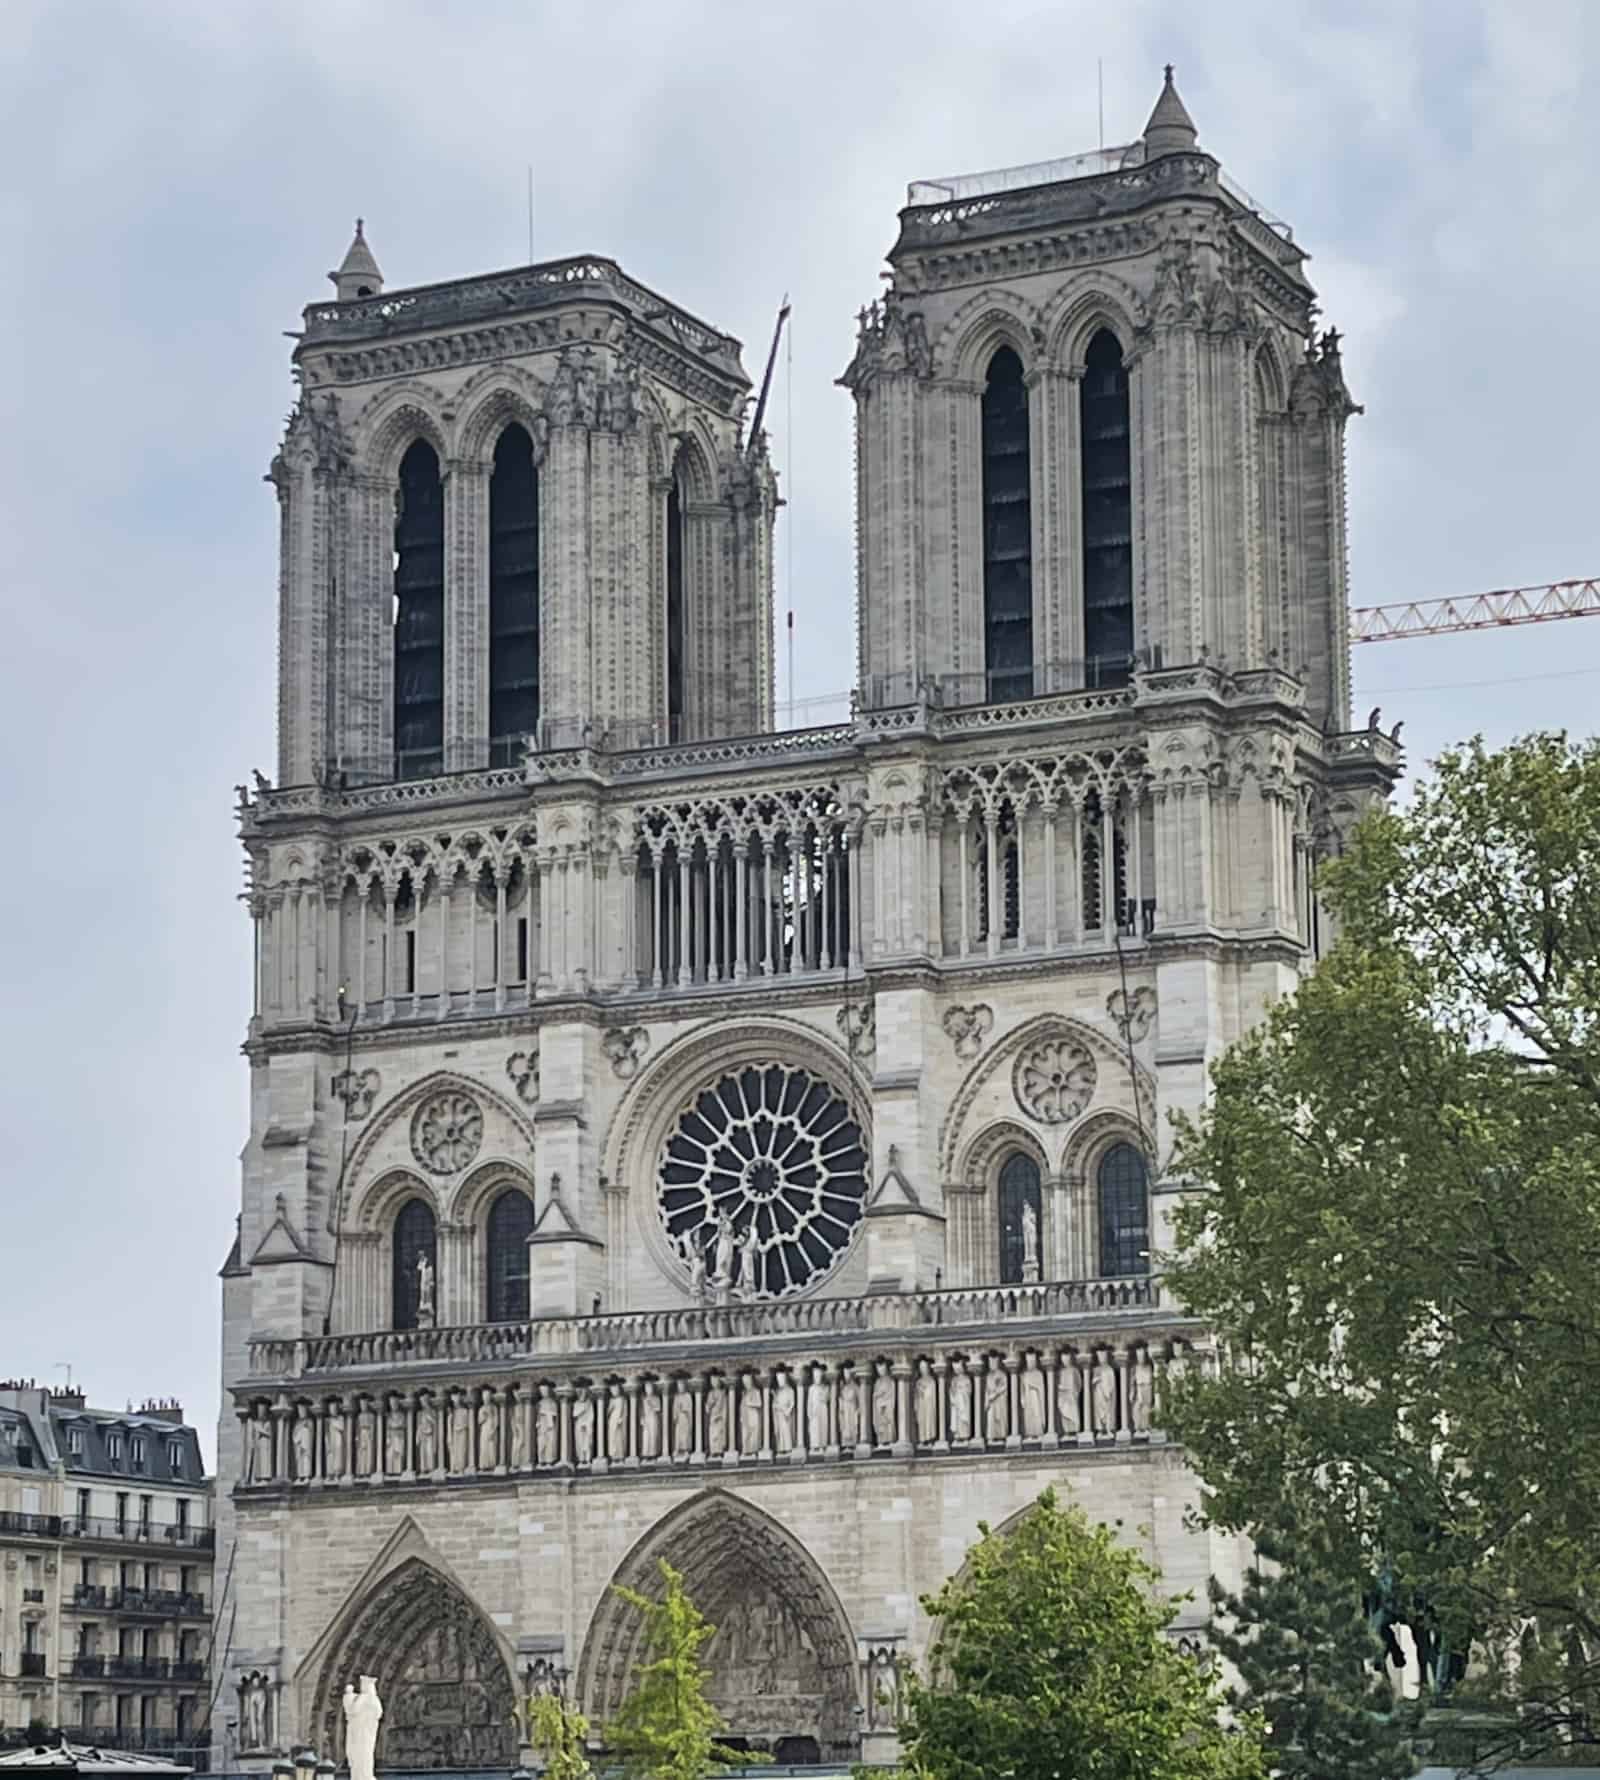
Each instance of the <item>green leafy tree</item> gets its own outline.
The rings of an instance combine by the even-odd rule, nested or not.
[[[1265,1724],[1268,1764],[1283,1780],[1407,1780],[1420,1763],[1410,1739],[1414,1712],[1398,1700],[1383,1675],[1384,1647],[1370,1620],[1361,1582],[1342,1567],[1322,1524],[1285,1501],[1273,1527],[1256,1533],[1257,1561],[1246,1570],[1242,1592],[1233,1594],[1211,1581],[1212,1643],[1239,1678],[1226,1694],[1235,1710],[1258,1714]]]
[[[1228,1364],[1187,1377],[1170,1392],[1164,1420],[1186,1442],[1208,1490],[1207,1515],[1223,1528],[1269,1527],[1285,1490],[1307,1500],[1327,1531],[1332,1564],[1369,1581],[1381,1622],[1409,1626],[1432,1698],[1476,1696],[1515,1709],[1517,1744],[1590,1740],[1600,1656],[1600,923],[1600,746],[1545,734],[1491,752],[1476,742],[1443,758],[1408,807],[1370,816],[1321,886],[1342,935],[1311,977],[1217,1065],[1208,1111],[1180,1129],[1175,1167],[1201,1188],[1180,1207],[1169,1285],[1216,1330]]]
[[[631,1691],[607,1730],[607,1745],[622,1762],[627,1780],[703,1780],[720,1766],[744,1764],[761,1757],[729,1751],[716,1741],[726,1723],[703,1692],[710,1673],[701,1664],[700,1653],[715,1631],[685,1591],[681,1573],[662,1560],[663,1596],[659,1601],[617,1584],[618,1593],[646,1618],[645,1660]]]
[[[585,1751],[590,1726],[584,1715],[556,1694],[539,1694],[528,1700],[529,1739],[544,1761],[544,1780],[593,1780],[593,1770]]]
[[[922,1780],[1258,1780],[1263,1773],[1257,1725],[1247,1718],[1230,1728],[1221,1723],[1221,1699],[1204,1670],[1167,1636],[1178,1606],[1153,1596],[1158,1573],[1075,1507],[1062,1507],[1048,1490],[1010,1531],[998,1535],[985,1526],[963,1572],[924,1602],[940,1640],[931,1681],[908,1678],[901,1734],[907,1775]]]

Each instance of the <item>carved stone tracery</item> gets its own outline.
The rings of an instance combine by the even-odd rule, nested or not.
[[[477,1154],[483,1139],[483,1115],[478,1103],[468,1094],[447,1089],[433,1095],[422,1103],[413,1118],[411,1138],[413,1152],[418,1162],[432,1173],[443,1175],[456,1173],[470,1164]]]
[[[1021,1109],[1038,1122],[1049,1125],[1067,1124],[1080,1115],[1093,1097],[1097,1067],[1089,1050],[1070,1036],[1045,1037],[1019,1053],[1014,1069],[1013,1082],[1015,1095]]]

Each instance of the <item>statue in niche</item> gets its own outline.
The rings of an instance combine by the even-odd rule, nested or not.
[[[746,1456],[754,1456],[762,1450],[766,1443],[766,1424],[764,1391],[752,1373],[747,1372],[741,1375],[741,1397],[740,1428],[741,1452]]]
[[[435,1294],[435,1272],[432,1260],[426,1253],[418,1256],[416,1267],[418,1282],[418,1300],[417,1323],[419,1328],[430,1328],[434,1326],[436,1317]]]
[[[1146,1348],[1140,1347],[1125,1374],[1129,1428],[1132,1433],[1146,1435],[1150,1432],[1153,1388],[1153,1371]]]
[[[344,1477],[346,1466],[346,1440],[343,1402],[335,1398],[327,1407],[324,1439],[327,1476],[332,1480]]]
[[[707,1446],[709,1454],[714,1457],[722,1457],[726,1451],[728,1443],[728,1412],[726,1386],[722,1378],[714,1378],[710,1381],[707,1424]]]
[[[1090,1380],[1091,1413],[1094,1433],[1098,1436],[1114,1435],[1117,1427],[1117,1405],[1116,1380],[1109,1349],[1097,1354],[1092,1366]]]
[[[774,1450],[781,1455],[789,1453],[796,1443],[796,1394],[786,1371],[780,1368],[777,1373],[773,1394],[772,1417]]]
[[[362,1398],[357,1417],[355,1468],[358,1476],[365,1477],[372,1475],[376,1464],[377,1438],[376,1433],[376,1415],[369,1399]]]
[[[713,1261],[712,1282],[716,1287],[725,1288],[732,1284],[736,1236],[732,1223],[724,1211],[718,1215]]]
[[[913,1405],[917,1442],[929,1444],[938,1439],[937,1406],[937,1383],[930,1360],[924,1356],[918,1363]]]
[[[448,1414],[447,1463],[451,1473],[459,1474],[472,1468],[472,1420],[470,1407],[464,1391],[452,1391]]]
[[[965,1442],[971,1440],[973,1427],[973,1384],[967,1360],[958,1358],[952,1364],[949,1408],[950,1436],[951,1442]]]
[[[813,1364],[807,1389],[807,1423],[808,1445],[813,1452],[822,1451],[828,1446],[830,1433],[830,1392],[825,1368],[819,1364]]]
[[[861,1389],[852,1366],[846,1365],[839,1393],[839,1438],[841,1446],[850,1448],[860,1444],[862,1429],[862,1412]]]
[[[745,1297],[750,1300],[755,1300],[764,1293],[762,1251],[754,1213],[741,1246],[740,1280]]]
[[[428,1396],[419,1398],[416,1423],[417,1470],[423,1474],[431,1474],[437,1469],[439,1457],[437,1415],[433,1400]]]
[[[401,1397],[392,1393],[387,1400],[385,1420],[385,1472],[390,1475],[398,1475],[406,1469],[407,1447],[406,1412]]]
[[[892,1446],[896,1436],[896,1385],[888,1361],[877,1361],[871,1395],[871,1406],[874,1442],[880,1446]]]
[[[239,1685],[241,1740],[241,1751],[258,1751],[267,1749],[270,1745],[269,1709],[270,1705],[269,1683],[266,1676],[258,1671],[253,1671],[243,1677]]]
[[[535,1413],[535,1459],[539,1466],[553,1465],[557,1460],[558,1408],[550,1383],[546,1381],[540,1384]]]
[[[254,1483],[264,1483],[272,1480],[274,1471],[273,1454],[273,1426],[269,1414],[258,1413],[251,1425],[249,1480]]]
[[[628,1457],[628,1405],[620,1384],[614,1381],[608,1387],[606,1414],[606,1449],[608,1458],[613,1465]]]
[[[697,1303],[704,1303],[707,1296],[707,1267],[704,1253],[697,1245],[691,1252],[689,1264],[690,1274],[690,1290],[693,1301]]]
[[[671,1418],[671,1439],[674,1458],[688,1458],[694,1447],[695,1414],[693,1393],[689,1381],[679,1378],[673,1395]]]
[[[1031,1203],[1024,1203],[1021,1220],[1023,1245],[1022,1268],[1023,1282],[1036,1283],[1040,1280],[1038,1218]]]
[[[660,1456],[662,1433],[661,1401],[654,1380],[648,1379],[644,1382],[640,1405],[639,1454],[642,1459],[653,1460]]]
[[[520,1471],[528,1467],[528,1441],[527,1408],[520,1387],[512,1387],[510,1394],[510,1421],[509,1464],[512,1469]]]
[[[351,1780],[374,1780],[374,1765],[379,1723],[383,1715],[383,1706],[376,1690],[375,1678],[364,1674],[360,1679],[360,1691],[347,1684],[344,1690],[342,1705],[346,1724],[346,1750]]]
[[[498,1468],[500,1461],[500,1426],[499,1409],[493,1390],[485,1389],[478,1410],[478,1461],[480,1469],[487,1470]]]
[[[314,1464],[314,1426],[308,1409],[303,1404],[299,1410],[291,1432],[293,1479],[297,1481],[308,1481],[313,1474]]]
[[[1082,1428],[1080,1397],[1080,1378],[1074,1354],[1064,1350],[1060,1355],[1056,1392],[1058,1424],[1062,1435],[1076,1435]]]
[[[1044,1435],[1047,1412],[1046,1380],[1038,1365],[1038,1357],[1033,1351],[1025,1355],[1022,1372],[1019,1377],[1019,1393],[1022,1435],[1024,1439],[1039,1439]]]
[[[591,1465],[594,1454],[595,1410],[591,1389],[586,1386],[579,1386],[573,1407],[573,1441],[574,1463],[581,1467]]]
[[[1009,1433],[1009,1381],[1001,1361],[996,1357],[990,1357],[984,1391],[986,1439],[991,1443],[999,1444],[1005,1441]]]
[[[894,1730],[899,1720],[898,1668],[893,1647],[885,1645],[875,1649],[870,1656],[868,1666],[868,1722],[871,1729]]]

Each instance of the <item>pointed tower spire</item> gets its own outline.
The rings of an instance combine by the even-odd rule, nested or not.
[[[1164,86],[1144,130],[1143,137],[1147,160],[1153,160],[1168,154],[1192,151],[1198,146],[1197,130],[1175,87],[1173,64],[1165,65]]]
[[[362,218],[357,217],[354,237],[339,269],[327,275],[335,287],[340,302],[382,294],[383,276],[364,236]]]

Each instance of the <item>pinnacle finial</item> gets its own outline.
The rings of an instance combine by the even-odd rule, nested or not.
[[[342,302],[382,294],[383,277],[364,235],[364,218],[357,216],[354,237],[338,270],[327,274],[335,286],[338,300]]]
[[[1143,132],[1146,160],[1154,160],[1164,155],[1192,151],[1197,145],[1197,130],[1176,88],[1173,63],[1164,66],[1163,88]]]

